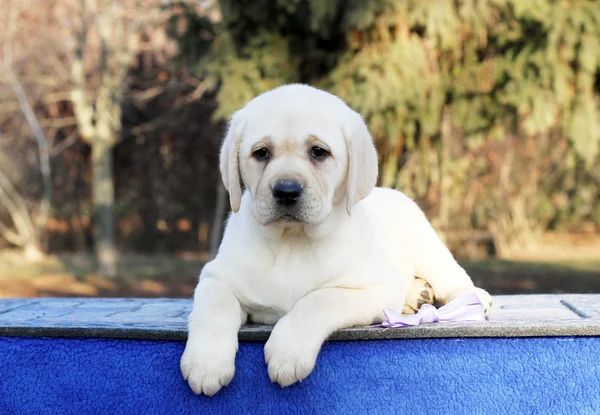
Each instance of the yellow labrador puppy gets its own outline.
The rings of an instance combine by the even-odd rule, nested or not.
[[[232,211],[217,257],[203,268],[195,293],[193,309],[189,317],[189,336],[181,362],[181,371],[195,393],[213,395],[234,377],[238,329],[247,321],[276,325],[264,349],[270,379],[284,387],[304,379],[312,371],[323,342],[335,331],[347,327],[382,322],[385,307],[402,311],[408,287],[416,274],[431,284],[438,302],[445,303],[467,293],[476,293],[488,309],[492,302],[489,294],[475,286],[438,237],[420,208],[409,198],[399,191],[375,187],[378,171],[376,150],[364,120],[337,97],[312,87],[297,84],[283,86],[258,96],[233,115],[220,153],[220,168],[224,183],[229,192]]]

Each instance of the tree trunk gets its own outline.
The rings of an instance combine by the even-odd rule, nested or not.
[[[12,184],[7,176],[0,170],[0,206],[4,206],[8,212],[14,225],[14,231],[0,220],[0,237],[4,237],[8,242],[23,249],[25,256],[28,260],[37,260],[43,257],[36,234],[36,231],[25,201]]]
[[[449,227],[450,207],[450,200],[449,189],[450,185],[449,170],[449,164],[451,160],[450,152],[452,136],[451,125],[451,117],[449,107],[445,106],[442,113],[441,136],[440,175],[439,179],[440,181],[439,208],[438,221],[438,225],[442,230],[447,231]]]
[[[112,146],[107,144],[102,140],[92,140],[92,182],[93,204],[93,229],[95,241],[95,252],[98,265],[98,271],[102,276],[112,278],[116,277],[117,273],[117,254],[115,242],[115,222],[113,213],[114,203],[114,187],[112,173]]]
[[[217,188],[217,198],[213,223],[210,240],[210,256],[212,260],[216,257],[221,240],[224,226],[224,222],[227,208],[228,199],[226,190],[223,184],[219,181]]]
[[[35,262],[44,258],[44,254],[37,244],[36,242],[31,242],[24,246],[23,249],[24,256],[26,260]]]

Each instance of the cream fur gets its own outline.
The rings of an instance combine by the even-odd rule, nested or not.
[[[445,303],[467,292],[475,292],[489,309],[490,295],[475,286],[438,237],[419,207],[402,192],[374,187],[377,176],[377,155],[366,126],[361,117],[333,95],[305,85],[287,85],[258,96],[234,115],[221,152],[221,170],[224,182],[230,193],[232,211],[217,257],[203,268],[189,319],[189,337],[181,362],[182,374],[196,393],[212,395],[232,380],[237,349],[237,331],[247,321],[276,325],[264,349],[270,379],[284,387],[305,378],[312,371],[322,343],[335,331],[346,327],[382,322],[384,308],[402,310],[408,286],[416,274],[430,283],[438,300]],[[302,184],[305,193],[291,212],[297,221],[282,221],[282,209],[273,201],[272,188],[277,180],[295,180]],[[331,158],[317,162],[310,159],[309,152],[313,144],[331,151]],[[260,146],[268,147],[272,155],[268,163],[257,161],[251,154]],[[242,192],[241,181],[247,190]]]

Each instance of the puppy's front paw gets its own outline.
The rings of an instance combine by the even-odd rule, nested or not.
[[[486,318],[488,316],[490,311],[491,311],[493,301],[491,296],[488,292],[484,290],[479,288],[475,288],[475,293],[484,306]]]
[[[225,341],[219,342],[198,338],[189,338],[180,362],[180,366],[183,377],[187,380],[192,390],[197,394],[202,394],[211,396],[218,392],[223,386],[227,386],[233,378],[235,370],[235,357],[237,350],[237,343],[229,342]]]
[[[265,356],[265,360],[268,366],[268,371],[271,382],[277,382],[282,387],[288,386],[307,377],[313,371],[322,342],[309,332],[305,332],[302,330],[294,330],[288,320],[284,317],[274,328],[271,335],[264,348]]]

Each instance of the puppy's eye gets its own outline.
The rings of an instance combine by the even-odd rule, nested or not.
[[[328,157],[330,154],[328,151],[322,148],[317,146],[313,146],[310,151],[310,154],[312,158],[322,160]]]
[[[269,150],[266,148],[260,148],[256,150],[253,153],[254,158],[259,161],[265,161],[269,159],[270,155]]]

